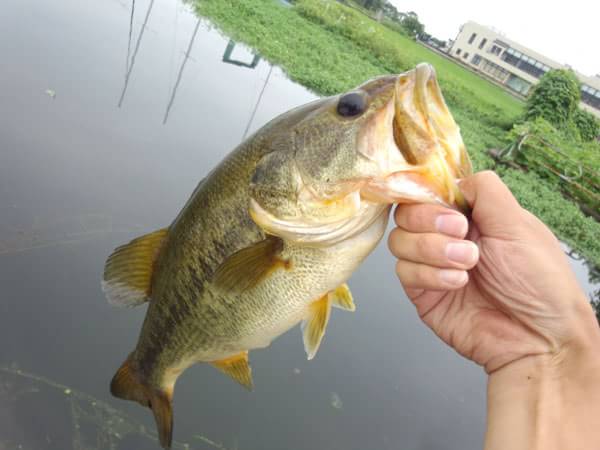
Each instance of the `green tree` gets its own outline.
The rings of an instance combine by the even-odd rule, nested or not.
[[[377,11],[383,8],[386,2],[388,1],[384,0],[363,0],[358,3],[361,3],[363,7],[372,11]]]
[[[419,21],[418,15],[414,12],[409,12],[401,17],[401,23],[403,27],[408,33],[411,37],[416,38],[420,35],[424,33],[425,29],[424,25]]]
[[[579,131],[581,138],[585,141],[590,141],[599,137],[600,137],[600,121],[592,114],[588,112],[581,109],[577,109],[573,115],[573,120],[576,126]]]
[[[548,71],[536,86],[528,99],[525,113],[526,119],[534,119],[538,117],[542,117],[558,128],[568,124],[572,119],[574,114],[577,110],[581,95],[580,90],[580,83],[572,71],[564,69]]]

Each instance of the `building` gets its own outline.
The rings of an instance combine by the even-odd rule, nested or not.
[[[458,35],[448,51],[449,56],[459,61],[473,70],[481,73],[515,93],[525,97],[531,92],[531,88],[536,84],[541,76],[551,69],[563,69],[571,67],[552,60],[507,38],[491,28],[485,27],[473,22],[468,22],[462,26]],[[600,118],[600,74],[590,77],[574,72],[582,84],[581,97],[581,107]]]

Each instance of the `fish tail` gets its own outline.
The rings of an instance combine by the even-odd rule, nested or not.
[[[172,396],[172,391],[164,389],[157,389],[144,382],[143,378],[139,376],[137,372],[130,355],[118,370],[112,379],[110,388],[112,396],[127,400],[135,401],[151,409],[155,419],[161,446],[166,449],[171,448],[173,425]]]

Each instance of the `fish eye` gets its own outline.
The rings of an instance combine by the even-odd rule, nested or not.
[[[361,114],[365,111],[366,107],[366,100],[364,96],[357,92],[351,92],[342,96],[339,100],[337,107],[337,112],[340,116],[345,117],[353,117]]]

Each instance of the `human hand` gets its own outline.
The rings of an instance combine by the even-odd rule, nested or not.
[[[398,259],[396,270],[399,278],[422,320],[445,342],[462,355],[483,366],[488,374],[527,356],[546,355],[559,360],[562,354],[598,349],[600,331],[591,307],[574,276],[556,238],[542,222],[521,207],[505,185],[494,172],[482,172],[462,180],[460,188],[472,208],[472,220],[470,225],[461,213],[435,205],[399,205],[395,212],[396,229],[391,232],[388,243],[391,251]]]

